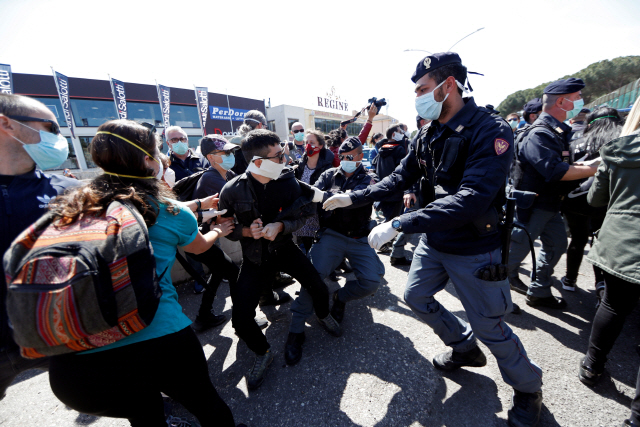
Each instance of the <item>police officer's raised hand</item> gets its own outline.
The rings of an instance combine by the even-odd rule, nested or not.
[[[368,242],[371,247],[378,250],[386,243],[392,240],[396,237],[399,232],[392,227],[392,220],[381,224],[373,228],[368,237]]]
[[[323,205],[323,209],[329,211],[339,208],[343,208],[349,206],[353,203],[349,195],[347,194],[338,194],[331,197],[325,201]]]

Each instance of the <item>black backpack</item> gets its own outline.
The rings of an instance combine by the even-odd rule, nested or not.
[[[176,183],[172,189],[174,193],[178,196],[178,201],[187,201],[195,199],[193,196],[198,183],[205,170],[201,170],[176,182]]]

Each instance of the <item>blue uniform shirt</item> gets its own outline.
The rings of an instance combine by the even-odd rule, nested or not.
[[[429,245],[441,252],[462,255],[471,255],[489,252],[501,245],[501,233],[497,226],[499,209],[504,199],[504,187],[513,156],[513,133],[509,125],[501,118],[476,105],[473,98],[465,99],[465,106],[444,125],[434,120],[430,126],[421,128],[421,137],[416,139],[409,148],[409,152],[395,171],[379,183],[364,190],[353,192],[351,197],[354,202],[369,200],[381,200],[394,192],[406,190],[424,176],[429,180],[427,186],[434,196],[425,208],[399,216],[405,233],[424,233]]]

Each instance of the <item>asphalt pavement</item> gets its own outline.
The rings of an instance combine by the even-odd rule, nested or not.
[[[299,426],[317,427],[336,426],[505,426],[512,390],[503,382],[495,360],[482,344],[488,360],[487,366],[443,373],[433,368],[432,357],[447,349],[435,334],[410,311],[403,299],[408,267],[391,267],[388,255],[381,255],[387,272],[376,295],[347,304],[343,337],[330,337],[312,316],[307,325],[303,357],[299,364],[291,367],[285,364],[283,354],[290,316],[288,305],[264,308],[263,312],[270,324],[265,331],[276,357],[263,384],[257,391],[247,391],[244,376],[253,364],[253,356],[244,343],[238,341],[230,322],[199,335],[208,363],[212,381],[233,412],[237,423],[243,422],[252,427]],[[562,290],[559,280],[564,274],[564,256],[555,270],[554,294],[566,298],[569,307],[563,311],[528,308],[522,295],[513,293],[513,299],[524,311],[519,315],[509,314],[504,317],[522,341],[529,355],[543,370],[543,405],[541,426],[617,426],[628,416],[640,360],[637,352],[639,311],[632,312],[610,356],[606,372],[599,385],[592,389],[581,384],[577,377],[578,361],[586,350],[596,303],[592,266],[583,261],[576,293]],[[65,406],[51,393],[46,372],[30,371],[18,377],[0,404],[0,426],[129,426],[126,420],[102,418],[81,414]],[[180,300],[187,315],[194,320],[201,297],[185,286],[179,286]],[[451,283],[437,297],[440,303],[456,314],[466,317]],[[232,314],[228,285],[222,284],[214,306],[216,313]],[[195,420],[182,406],[175,403],[173,415]],[[327,281],[332,291],[354,276],[339,275],[339,283]],[[300,286],[296,283],[283,290],[294,297]],[[520,271],[526,284],[529,261]],[[411,255],[415,237],[407,248],[407,256]]]

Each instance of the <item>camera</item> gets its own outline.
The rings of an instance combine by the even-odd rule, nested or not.
[[[373,97],[367,101],[369,105],[373,103],[377,108],[378,110],[378,114],[383,106],[387,105],[385,98],[383,98],[379,100],[375,97]]]

